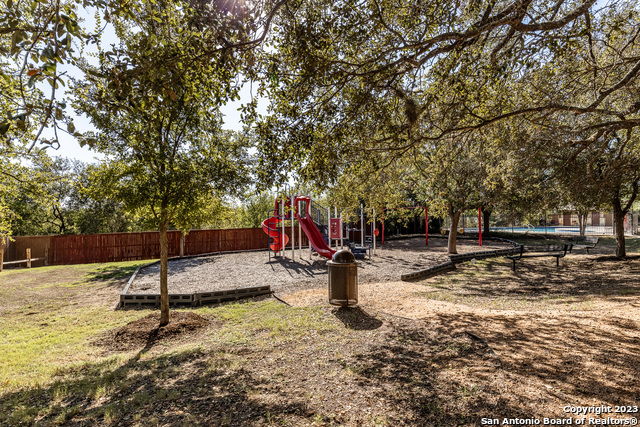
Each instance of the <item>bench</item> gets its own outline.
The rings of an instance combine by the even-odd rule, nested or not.
[[[357,259],[358,258],[364,259],[368,252],[368,256],[370,260],[371,258],[371,253],[372,247],[370,246],[362,246],[354,244],[350,244],[352,245],[349,245],[351,251]]]
[[[573,244],[563,244],[559,245],[538,245],[528,246],[520,245],[520,249],[518,253],[505,257],[513,261],[512,270],[516,271],[516,260],[521,260],[522,258],[545,257],[556,257],[556,266],[559,266],[559,259],[565,257],[567,252],[571,250]]]
[[[595,248],[599,240],[599,237],[591,236],[577,236],[572,239],[571,244],[572,248],[585,249],[587,254],[589,254],[589,250]],[[571,249],[568,251],[571,252]]]

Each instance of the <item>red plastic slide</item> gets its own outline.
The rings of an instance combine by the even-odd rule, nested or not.
[[[283,233],[279,229],[278,225],[281,220],[277,217],[273,216],[266,219],[262,222],[262,227],[265,232],[272,239],[270,246],[271,250],[276,251],[282,250],[282,237]],[[290,238],[284,233],[284,245],[286,246]]]
[[[306,196],[300,196],[295,198],[295,205],[298,205],[298,201],[306,201],[305,217],[301,217],[297,211],[295,217],[300,223],[312,246],[317,253],[327,258],[331,259],[335,251],[330,248],[325,241],[320,231],[316,226],[309,213],[310,201],[310,197]]]

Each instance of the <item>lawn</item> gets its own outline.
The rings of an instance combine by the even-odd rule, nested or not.
[[[269,299],[175,311],[174,329],[159,332],[148,326],[153,310],[115,310],[119,292],[140,262],[83,265],[6,271],[0,274],[0,347],[0,425],[256,425],[475,426],[484,418],[568,417],[562,408],[568,404],[585,406],[635,404],[640,401],[640,288],[637,281],[640,261],[600,259],[611,252],[610,244],[604,244],[597,255],[570,255],[556,269],[550,260],[524,261],[515,274],[509,270],[509,262],[499,258],[460,265],[457,271],[415,283],[399,282],[361,286],[359,309],[340,309],[327,306],[323,289],[316,290],[318,297],[296,305],[296,295],[282,296],[294,307]]]

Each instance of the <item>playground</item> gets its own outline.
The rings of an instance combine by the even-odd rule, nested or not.
[[[291,250],[286,251],[286,258],[268,258],[266,251],[260,251],[217,255],[173,260],[169,262],[169,272],[168,285],[169,293],[180,294],[223,290],[245,287],[270,285],[273,292],[280,296],[307,289],[321,289],[326,292],[327,278],[326,258],[315,254],[309,257],[309,250],[305,248],[297,253],[295,260],[291,261]],[[427,247],[423,236],[406,239],[387,240],[383,246],[377,246],[375,256],[358,260],[359,264],[358,273],[359,283],[382,283],[399,281],[401,274],[430,267],[448,261],[447,240],[442,238],[432,238]],[[159,264],[142,269],[130,287],[129,294],[148,293],[159,293]],[[457,251],[462,254],[482,250],[494,250],[506,248],[510,245],[498,242],[486,241],[479,248],[477,240],[460,240]]]
[[[455,271],[417,282],[400,282],[392,273],[375,282],[366,271],[379,263],[388,267],[405,259],[398,272],[430,255],[436,263],[446,256],[444,239],[430,239],[428,249],[421,237],[387,242],[371,260],[363,260],[358,308],[342,309],[327,305],[325,276],[313,278],[302,267],[297,272],[290,260],[269,261],[265,251],[209,257],[215,263],[223,259],[238,274],[256,259],[263,278],[270,277],[273,266],[282,281],[289,274],[310,277],[305,285],[280,288],[280,295],[290,306],[270,298],[221,305],[175,310],[171,328],[157,333],[157,310],[113,310],[113,305],[131,273],[145,261],[14,270],[0,276],[0,318],[3,323],[1,366],[0,424],[123,425],[167,425],[184,423],[237,426],[252,425],[388,425],[478,425],[480,417],[567,417],[562,408],[571,403],[593,406],[636,405],[640,396],[638,344],[640,288],[637,282],[639,238],[629,239],[632,255],[623,262],[610,257],[616,242],[604,237],[596,252],[568,254],[559,267],[544,259],[531,259],[512,272],[508,260],[498,258],[461,263]],[[459,252],[478,250],[477,241],[460,241]],[[318,267],[325,262],[316,255],[313,263],[297,258],[296,263]],[[179,261],[205,264],[204,257]],[[173,274],[187,274],[189,266]]]
[[[212,301],[172,308],[170,324],[158,329],[158,309],[113,307],[120,291],[135,300],[160,294],[159,263],[146,261],[54,267],[9,271],[0,278],[0,319],[9,326],[0,339],[4,352],[0,359],[0,424],[121,425],[160,425],[193,424],[231,426],[259,425],[476,426],[484,419],[567,419],[567,402],[596,407],[635,407],[640,398],[639,314],[640,310],[639,255],[615,258],[616,239],[605,236],[580,241],[569,235],[506,235],[483,239],[466,231],[457,240],[457,255],[450,254],[446,235],[430,235],[379,236],[375,212],[361,208],[355,221],[345,223],[337,210],[318,206],[307,196],[280,198],[262,225],[267,249],[177,257],[168,261],[169,297],[237,292],[237,302]],[[358,306],[352,307],[329,306],[327,261],[343,246],[358,256]],[[563,246],[564,254],[522,252],[537,245],[546,248]],[[628,237],[629,253],[640,253],[640,238]],[[444,266],[448,268],[426,278],[413,274]],[[248,288],[269,288],[252,299]],[[604,414],[622,420],[628,413]],[[567,251],[571,240],[576,250]]]

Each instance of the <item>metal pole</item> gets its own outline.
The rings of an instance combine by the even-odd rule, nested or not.
[[[364,246],[364,211],[363,204],[361,204],[361,246],[365,247]]]
[[[334,205],[334,218],[338,218],[337,209],[336,205],[335,207]],[[339,242],[337,241],[336,241],[336,252],[338,249]]]
[[[282,224],[282,236],[280,244],[282,255],[283,260],[286,256],[285,251],[285,239],[286,235],[285,230],[285,209],[284,198],[280,198],[280,202],[282,214],[281,218]]]
[[[311,210],[311,200],[309,197],[309,201],[304,202],[308,204],[305,211],[305,214],[312,215]],[[309,259],[311,262],[312,256],[312,247],[310,239],[308,237],[309,251]]]
[[[301,226],[300,220],[298,223],[299,227],[298,228],[299,234],[298,232],[299,238],[299,244],[300,256],[302,259],[302,240],[303,242]],[[301,203],[302,202],[298,201],[297,206],[297,211],[299,216],[301,216]]]
[[[327,239],[329,248],[331,248],[331,244],[330,225],[330,219],[331,217],[330,213],[330,209],[328,206],[327,211]]]
[[[372,233],[373,253],[375,256],[376,246],[376,233],[375,233],[377,229],[376,224],[375,208],[372,209],[373,222]]]
[[[426,246],[428,246],[428,210],[426,204],[425,206],[425,238]]]
[[[295,233],[294,216],[294,212],[295,204],[294,197],[295,196],[291,195],[290,204],[291,212],[290,210],[291,226],[291,243],[292,257],[292,261],[296,260],[295,259]]]
[[[481,205],[478,209],[478,220],[479,238],[479,246],[482,246],[482,225],[481,220],[482,218]]]
[[[341,211],[340,218],[340,245],[341,249],[344,249],[344,245],[343,226],[343,215]]]

